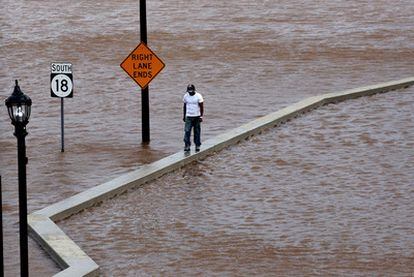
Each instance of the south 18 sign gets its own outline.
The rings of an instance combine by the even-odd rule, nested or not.
[[[51,96],[54,97],[64,98],[69,97],[73,97],[73,85],[72,64],[70,63],[51,63]]]

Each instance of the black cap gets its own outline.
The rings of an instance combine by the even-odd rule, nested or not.
[[[195,90],[195,86],[193,84],[189,84],[187,87],[187,92],[194,92]]]

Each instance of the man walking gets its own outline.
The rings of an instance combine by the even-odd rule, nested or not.
[[[202,95],[195,90],[195,86],[192,84],[187,85],[187,93],[184,95],[183,100],[184,104],[183,109],[183,120],[185,123],[185,131],[184,140],[185,146],[184,151],[189,153],[191,144],[191,131],[194,127],[194,140],[196,153],[200,151],[201,141],[200,134],[201,136],[201,128],[200,124],[203,120],[204,107],[203,104],[204,101]]]

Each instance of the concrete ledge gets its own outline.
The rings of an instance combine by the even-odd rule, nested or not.
[[[34,213],[28,216],[29,230],[31,235],[54,259],[59,266],[65,269],[54,276],[98,276],[99,266],[88,256],[49,218],[40,214]]]
[[[331,93],[308,98],[283,109],[260,118],[204,142],[201,151],[197,153],[187,154],[180,152],[162,159],[151,164],[145,165],[134,171],[92,188],[38,211],[28,216],[29,227],[31,236],[47,251],[60,267],[66,269],[54,276],[97,276],[99,272],[99,266],[76,245],[53,221],[61,220],[104,200],[119,194],[131,188],[144,184],[194,161],[202,159],[238,142],[269,128],[274,127],[313,109],[326,104],[339,102],[345,100],[408,87],[414,84],[414,77],[336,93]]]

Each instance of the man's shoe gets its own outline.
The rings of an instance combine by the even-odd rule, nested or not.
[[[200,146],[196,146],[195,151],[198,152],[200,151]]]
[[[189,146],[185,146],[184,150],[185,152],[189,152],[190,151],[190,147]]]

